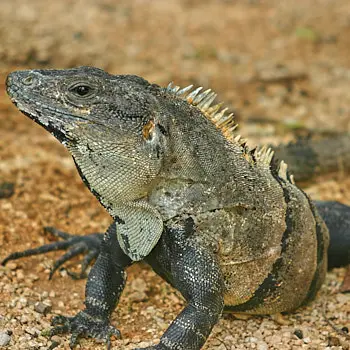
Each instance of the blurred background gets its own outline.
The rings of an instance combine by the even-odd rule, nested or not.
[[[57,67],[64,68],[82,65],[94,65],[116,74],[138,74],[153,82],[163,85],[171,81],[183,85],[190,83],[218,90],[220,100],[226,101],[242,118],[254,121],[259,118],[283,122],[295,127],[342,129],[347,126],[350,115],[349,90],[350,68],[350,3],[345,0],[276,1],[272,0],[167,0],[91,0],[81,1],[65,0],[48,2],[44,0],[13,0],[0,2],[0,67],[3,72],[17,68],[43,68]]]
[[[81,233],[106,230],[110,219],[82,183],[66,150],[49,134],[17,111],[5,94],[5,79],[8,72],[18,69],[51,68],[66,68],[84,65],[96,66],[114,74],[137,74],[154,83],[165,86],[171,81],[180,86],[192,84],[213,89],[235,114],[240,126],[240,132],[252,144],[288,142],[301,135],[339,133],[350,129],[350,2],[346,0],[312,0],[298,1],[276,0],[79,0],[48,1],[44,0],[1,0],[0,5],[0,183],[5,183],[9,195],[0,200],[0,260],[10,252],[48,242],[42,234],[42,226],[55,226],[73,233]],[[17,349],[31,341],[38,349],[42,337],[31,335],[27,328],[47,326],[51,316],[35,316],[24,300],[45,300],[53,305],[53,312],[72,313],[81,308],[85,281],[73,282],[63,272],[49,284],[46,279],[54,257],[50,255],[16,262],[10,270],[0,270],[0,328],[12,330],[12,348]],[[115,317],[121,325],[124,342],[117,345],[127,349],[144,339],[155,340],[182,306],[182,299],[147,268],[132,267],[130,274],[131,285],[126,289],[121,306]],[[236,348],[260,348],[245,341],[253,335],[263,342],[260,349],[300,349],[325,349],[332,331],[313,324],[323,317],[308,308],[292,318],[293,326],[276,327],[272,321],[256,319],[247,325],[242,321],[224,320],[215,330],[217,337],[211,338],[206,349],[232,349],[226,344],[241,344]],[[321,178],[306,189],[316,199],[335,199],[350,204],[350,182],[343,173]],[[326,296],[336,286],[344,272],[340,271],[332,276],[324,292]],[[334,307],[350,316],[350,303],[349,299],[338,301]],[[267,324],[270,333],[257,336],[254,332]],[[303,330],[303,337],[293,336],[296,326]],[[265,338],[279,335],[284,332],[288,340]],[[242,330],[237,333],[226,332],[225,327]],[[86,341],[85,349],[94,343]],[[61,347],[67,346],[63,336]],[[55,298],[48,293],[55,290]],[[20,318],[27,313],[27,321]]]

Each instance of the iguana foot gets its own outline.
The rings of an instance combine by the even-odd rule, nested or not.
[[[119,338],[121,338],[121,334],[119,330],[114,327],[110,325],[108,319],[100,319],[96,317],[93,317],[81,310],[76,316],[72,317],[67,317],[59,315],[54,317],[51,322],[51,325],[55,327],[53,327],[50,332],[50,336],[66,333],[71,333],[70,346],[73,349],[77,343],[79,337],[89,337],[104,340],[107,345],[107,349],[110,349],[111,345],[110,337],[114,335]]]
[[[24,257],[41,254],[58,250],[67,250],[67,252],[57,259],[52,267],[49,277],[51,279],[55,271],[67,261],[80,254],[86,254],[83,259],[81,265],[81,272],[78,274],[68,271],[68,274],[74,279],[79,279],[86,278],[86,271],[91,262],[96,259],[100,252],[100,244],[104,235],[100,233],[91,234],[84,236],[74,235],[64,232],[52,227],[45,227],[43,231],[63,240],[47,244],[36,248],[30,249],[20,252],[16,252],[11,254],[4,259],[1,264],[4,265],[9,261],[18,259]]]

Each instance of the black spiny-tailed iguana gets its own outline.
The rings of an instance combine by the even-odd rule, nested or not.
[[[72,348],[80,335],[101,338],[110,344],[110,335],[119,335],[119,331],[109,324],[109,318],[117,304],[125,283],[125,268],[136,261],[144,260],[161,276],[182,293],[188,303],[162,336],[159,344],[147,349],[171,349],[200,350],[223,311],[244,312],[255,314],[272,314],[295,309],[313,298],[323,281],[326,272],[329,235],[342,245],[345,254],[337,263],[347,263],[350,244],[349,235],[343,233],[350,227],[336,219],[339,213],[349,217],[348,208],[337,203],[316,203],[329,226],[328,230],[316,207],[304,192],[295,186],[284,162],[279,163],[273,159],[273,152],[267,148],[250,149],[234,135],[235,122],[220,105],[211,105],[216,96],[211,90],[203,91],[169,85],[166,89],[152,84],[139,77],[130,75],[116,76],[95,68],[83,67],[69,70],[38,70],[13,72],[7,78],[7,92],[19,110],[49,131],[71,152],[82,179],[115,220],[104,235],[78,237],[51,230],[66,240],[37,249],[12,255],[7,260],[58,248],[76,247],[60,259],[56,267],[80,250],[90,249],[83,265],[88,265],[94,257],[98,257],[87,279],[85,309],[73,317],[55,316],[51,334],[70,332]]]

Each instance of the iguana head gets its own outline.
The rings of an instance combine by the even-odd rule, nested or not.
[[[67,70],[33,70],[12,72],[7,79],[7,91],[11,99],[19,110],[49,131],[63,144],[69,149],[84,181],[113,217],[120,221],[117,230],[120,242],[125,252],[135,260],[139,260],[149,253],[158,240],[163,230],[163,223],[159,213],[143,200],[153,185],[161,169],[167,144],[165,127],[160,123],[156,94],[160,88],[150,84],[142,78],[130,75],[113,76],[99,69],[88,67],[81,67]]]
[[[7,79],[7,91],[11,99],[19,110],[49,131],[71,152],[84,181],[119,224],[117,228],[118,239],[125,252],[134,260],[139,260],[148,254],[157,242],[163,230],[163,223],[160,214],[144,200],[154,183],[161,169],[167,148],[166,128],[161,124],[157,98],[160,88],[137,76],[127,75],[113,76],[99,69],[88,67],[82,67],[66,70],[33,70],[12,72]]]
[[[100,69],[89,67],[82,67],[66,70],[33,70],[12,72],[7,78],[7,92],[19,110],[49,131],[70,150],[84,178],[95,193],[104,198],[107,203],[117,200],[133,200],[145,195],[149,185],[159,172],[166,146],[165,129],[157,117],[158,106],[155,96],[156,87],[140,77],[129,75],[112,76]],[[103,187],[108,178],[110,179],[108,191]],[[115,179],[110,180],[111,173]]]

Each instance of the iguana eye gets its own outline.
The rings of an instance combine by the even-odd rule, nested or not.
[[[86,96],[90,94],[92,90],[91,87],[90,87],[86,85],[77,85],[70,89],[73,92],[78,95],[82,97]]]

